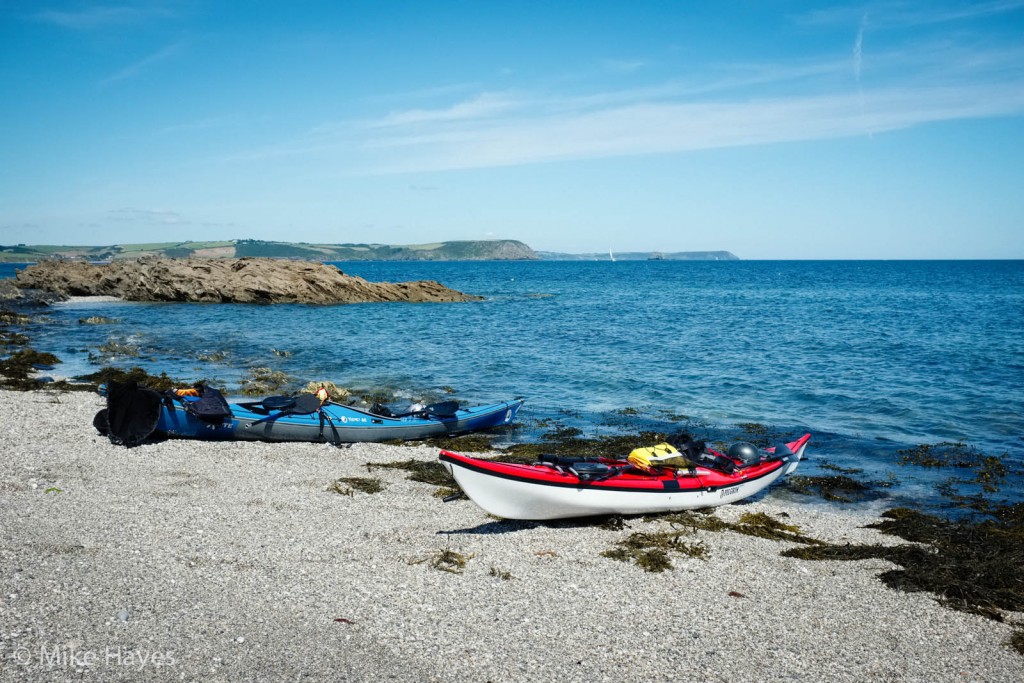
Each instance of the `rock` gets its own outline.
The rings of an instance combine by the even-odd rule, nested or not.
[[[482,299],[446,287],[435,281],[420,281],[397,283],[373,283],[358,277],[346,275],[335,266],[317,262],[256,258],[228,259],[175,259],[148,257],[105,264],[94,264],[81,261],[44,261],[18,272],[15,281],[19,288],[42,290],[65,296],[114,296],[133,301],[236,303],[287,303],[332,304],[371,302],[456,302]]]
[[[20,298],[22,293],[17,288],[13,280],[5,278],[6,279],[0,279],[0,301],[3,301]]]

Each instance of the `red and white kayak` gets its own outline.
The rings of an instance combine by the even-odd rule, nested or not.
[[[442,450],[438,458],[449,470],[465,494],[487,513],[506,519],[545,520],[609,514],[642,514],[712,507],[733,503],[754,495],[797,468],[811,435],[807,434],[781,447],[765,449],[761,460],[750,465],[734,461],[736,467],[731,472],[699,466],[690,468],[656,468],[648,471],[632,466],[625,460],[602,459],[569,463],[564,459],[533,464],[505,463],[480,459]],[[712,452],[713,456],[726,457],[721,454]]]

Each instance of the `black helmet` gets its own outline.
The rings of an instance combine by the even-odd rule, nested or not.
[[[757,463],[761,461],[761,454],[757,447],[750,443],[746,442],[737,442],[728,448],[728,456],[733,459],[739,461],[745,465],[749,465]]]

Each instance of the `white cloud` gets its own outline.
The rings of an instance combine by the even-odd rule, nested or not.
[[[286,157],[328,163],[336,173],[354,175],[492,167],[620,156],[675,153],[714,148],[770,144],[871,135],[942,121],[1024,115],[1024,45],[964,41],[956,43],[928,35],[871,50],[870,76],[867,80],[866,34],[876,26],[876,17],[861,8],[851,54],[831,53],[821,60],[804,57],[793,61],[715,65],[658,82],[647,81],[634,87],[552,94],[541,90],[482,91],[473,97],[461,89],[448,92],[445,105],[425,108],[415,92],[407,99],[417,105],[390,111],[376,118],[330,122],[232,159],[237,162]],[[1024,4],[1020,2],[991,3],[989,11]],[[432,100],[443,99],[443,92],[432,92]]]
[[[868,12],[873,16],[872,23],[876,28],[887,29],[966,21],[1013,12],[1024,8],[1024,0],[991,0],[987,2],[947,3],[937,2],[909,3],[904,0],[881,2],[870,2],[859,5],[839,6],[811,11],[796,17],[797,22],[809,26],[820,26],[853,23]]]
[[[102,86],[137,77],[155,64],[167,60],[181,51],[184,45],[180,43],[175,43],[164,47],[157,51],[123,68],[99,82]]]
[[[383,127],[387,127],[451,121],[468,120],[494,116],[516,106],[516,102],[509,96],[497,93],[483,93],[473,99],[457,103],[448,107],[440,109],[415,109],[392,113],[372,125]]]
[[[172,210],[159,208],[147,209],[142,209],[130,207],[108,210],[107,217],[111,220],[146,225],[157,225],[162,226],[187,224],[180,213]]]
[[[844,137],[889,131],[939,121],[1024,113],[1024,88],[1009,89],[980,86],[975,88],[887,89],[855,93],[732,102],[685,103],[640,103],[587,112],[480,123],[476,125],[376,137],[369,142],[376,151],[389,152],[376,157],[380,172],[432,171],[514,165],[565,160],[664,153]]]
[[[52,24],[63,28],[80,31],[87,31],[132,24],[156,18],[167,18],[173,16],[173,12],[159,4],[144,4],[140,5],[102,5],[86,6],[79,10],[44,10],[34,14],[33,18],[40,22]]]

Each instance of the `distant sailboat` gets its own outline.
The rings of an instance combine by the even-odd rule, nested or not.
[[[614,262],[616,260],[613,253],[611,249],[609,249],[609,253],[610,261]]]

